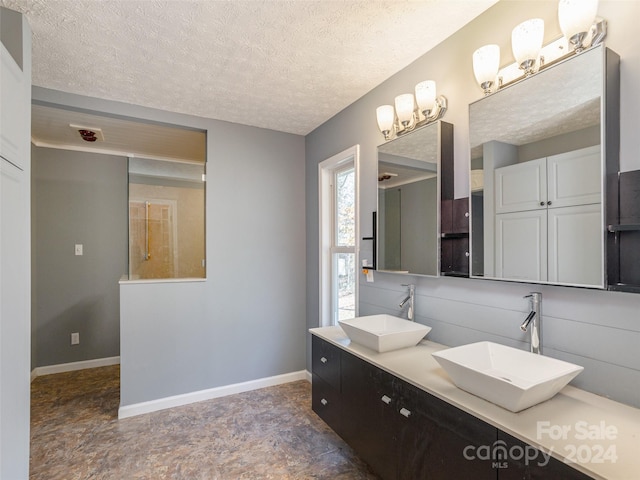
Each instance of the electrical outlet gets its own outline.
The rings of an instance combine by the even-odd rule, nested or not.
[[[83,254],[83,245],[81,244],[75,244],[75,255],[78,256],[82,256]]]
[[[75,333],[71,333],[71,345],[77,345],[80,343],[79,336],[79,332],[73,332]]]

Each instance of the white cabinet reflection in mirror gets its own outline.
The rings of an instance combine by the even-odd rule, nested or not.
[[[603,274],[603,251],[600,147],[595,146],[575,151],[498,168],[494,170],[495,202],[495,273],[497,277],[516,279],[595,286],[602,286]],[[484,242],[491,247],[493,242]]]
[[[608,234],[606,226],[616,222],[618,217],[619,127],[619,55],[599,45],[549,67],[533,76],[506,87],[471,104],[469,108],[469,132],[471,152],[471,277],[605,289],[617,269],[616,262],[607,262],[606,258],[614,258],[617,246],[614,234]]]

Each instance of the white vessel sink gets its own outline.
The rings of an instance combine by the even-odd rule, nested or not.
[[[378,352],[385,352],[414,346],[427,335],[431,327],[385,314],[358,317],[350,320],[339,320],[340,325],[347,335],[353,342],[374,350]]]
[[[457,387],[514,412],[520,411],[551,398],[583,370],[583,367],[563,361],[490,342],[479,342],[432,353],[434,357],[449,375]]]

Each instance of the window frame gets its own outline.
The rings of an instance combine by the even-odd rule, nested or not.
[[[319,326],[326,326],[337,325],[338,315],[337,294],[336,255],[342,253],[355,254],[354,268],[355,282],[354,288],[355,308],[354,315],[358,317],[359,289],[359,279],[357,273],[359,269],[359,158],[359,145],[355,145],[321,162],[318,167],[319,191],[319,313]],[[336,218],[334,213],[336,209],[336,198],[335,181],[338,174],[352,168],[354,172],[354,246],[337,246]]]

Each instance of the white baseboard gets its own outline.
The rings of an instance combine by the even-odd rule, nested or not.
[[[306,376],[306,380],[310,383],[312,383],[312,373],[307,370],[305,370]]]
[[[163,398],[119,407],[118,418],[122,419],[134,416],[202,401],[258,389],[301,380],[307,380],[308,373],[306,370],[295,372],[219,387],[173,396]]]
[[[53,374],[73,371],[107,366],[120,364],[120,356],[113,356],[115,357],[110,357],[67,363],[41,367],[37,367],[31,371],[31,382],[37,377],[40,376]]]

